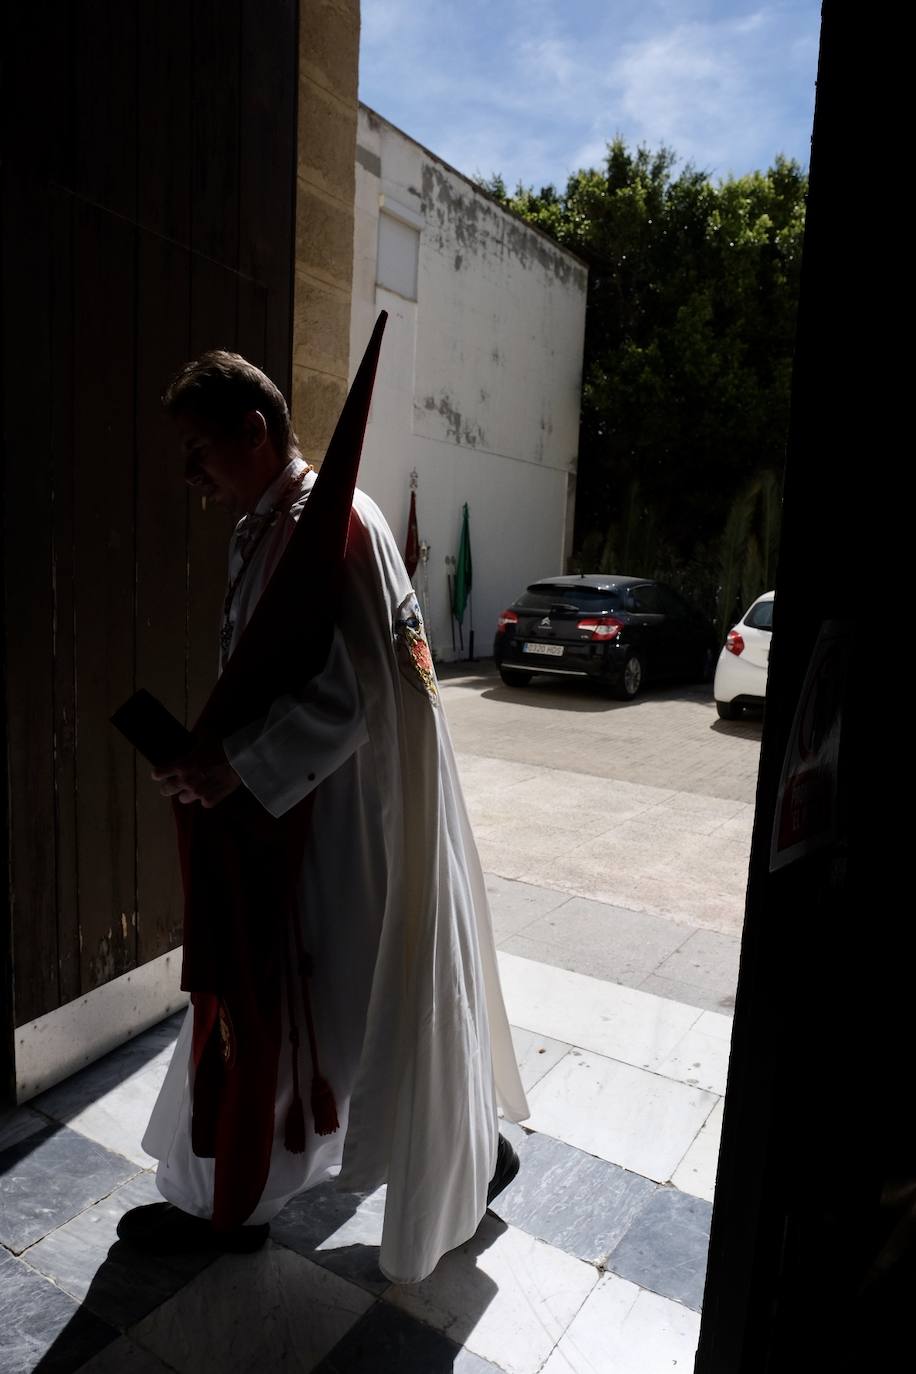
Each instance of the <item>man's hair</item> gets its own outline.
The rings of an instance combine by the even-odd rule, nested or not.
[[[297,450],[298,440],[292,429],[287,403],[281,392],[265,373],[238,354],[222,350],[211,350],[185,365],[171,380],[162,397],[163,408],[172,416],[189,413],[225,433],[235,433],[240,429],[243,418],[249,411],[260,411],[264,417],[269,435],[279,456],[290,457]]]

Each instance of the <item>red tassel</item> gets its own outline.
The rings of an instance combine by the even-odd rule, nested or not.
[[[333,1092],[327,1081],[321,1075],[314,1075],[311,1092],[311,1105],[315,1126],[316,1133],[320,1136],[332,1134],[339,1129],[339,1124]]]
[[[297,1154],[304,1153],[306,1142],[306,1130],[302,1100],[297,1094],[293,1099],[288,1111],[285,1124],[284,1139],[284,1144],[287,1151]]]

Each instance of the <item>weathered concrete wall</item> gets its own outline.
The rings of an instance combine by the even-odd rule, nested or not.
[[[359,484],[379,502],[402,546],[406,531],[411,470],[417,470],[420,535],[431,545],[428,573],[431,639],[443,658],[453,658],[445,558],[456,553],[462,504],[469,503],[474,564],[474,617],[477,653],[489,653],[497,615],[528,582],[564,570],[568,553],[577,452],[587,272],[581,262],[501,208],[466,179],[364,106],[360,106],[357,143],[355,248],[350,369],[355,369],[378,309],[390,312]],[[386,211],[420,228],[416,301],[378,285],[379,220]]]
[[[348,375],[354,215],[354,155],[356,138],[358,63],[360,17],[359,0],[300,0],[297,214],[296,220],[292,419],[306,459],[321,459],[346,393]]]

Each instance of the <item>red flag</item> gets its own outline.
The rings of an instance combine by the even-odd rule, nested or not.
[[[420,548],[416,508],[416,491],[411,491],[410,507],[407,534],[404,557],[404,562],[408,575],[412,578],[419,562]]]

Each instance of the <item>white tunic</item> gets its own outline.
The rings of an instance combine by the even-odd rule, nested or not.
[[[360,1192],[388,1183],[380,1266],[393,1281],[416,1282],[431,1271],[441,1254],[468,1239],[479,1225],[495,1160],[497,1093],[506,1116],[517,1121],[528,1115],[501,997],[484,882],[462,799],[442,708],[405,649],[404,624],[417,604],[388,526],[372,502],[357,492],[341,617],[327,665],[302,694],[277,699],[268,715],[225,741],[227,756],[247,787],[277,817],[311,792],[316,793],[308,849],[301,876],[299,914],[315,973],[310,985],[322,1071],[334,1090],[341,1128],[329,1137],[308,1134],[305,1154],[291,1154],[283,1147],[283,1123],[291,1095],[290,1051],[285,1038],[280,1053],[275,1138],[268,1182],[249,1224],[271,1219],[292,1195],[335,1174],[344,1160],[340,1184]],[[196,1216],[212,1211],[213,1161],[194,1156],[190,1142],[190,1016],[189,1012],[142,1145],[158,1161],[157,1182],[162,1195]],[[238,585],[232,608],[234,646],[289,539],[315,477],[295,459],[259,501],[253,523],[270,511],[292,476],[300,476],[303,496],[262,536]],[[253,521],[241,521],[230,547],[230,584],[240,568],[242,548]],[[312,1069],[305,1044],[299,1070],[306,1097]]]

